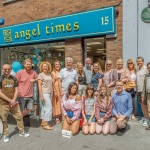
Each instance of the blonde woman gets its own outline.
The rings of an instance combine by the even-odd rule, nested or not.
[[[41,63],[39,67],[40,71],[40,73],[38,77],[38,83],[40,98],[42,102],[42,105],[41,116],[42,121],[41,126],[45,129],[50,130],[54,129],[52,127],[48,125],[48,120],[49,122],[52,118],[52,91],[53,93],[52,84],[52,78],[50,73],[51,71],[51,64],[48,62],[45,61]]]
[[[61,86],[60,82],[59,77],[58,78],[60,72],[61,66],[61,65],[60,61],[56,60],[54,63],[54,68],[52,72],[51,71],[51,75],[53,80],[53,104],[52,102],[53,106],[53,115],[56,119],[56,123],[60,123],[61,121],[62,116],[61,103]]]
[[[82,63],[78,62],[76,66],[76,70],[78,79],[79,93],[81,95],[85,92],[86,78],[83,65]]]
[[[113,92],[114,87],[115,89],[116,82],[118,79],[118,75],[116,70],[112,68],[112,66],[113,64],[111,60],[107,60],[105,64],[105,70],[103,79],[103,83],[107,85],[111,92],[112,90]]]
[[[116,69],[117,69],[118,76],[118,80],[122,79],[121,78],[121,76],[125,69],[123,67],[123,59],[119,58],[117,61],[116,65],[117,65]]]
[[[133,84],[131,85],[135,85],[136,79],[136,67],[134,61],[132,59],[128,59],[127,62],[127,67],[126,67],[124,72],[122,74],[121,79],[125,85],[128,83],[132,82]],[[133,103],[133,111],[131,115],[131,119],[135,120],[135,102],[134,102],[136,91],[135,87],[133,86],[134,87],[130,87],[126,88],[125,86],[125,90],[131,94]]]
[[[95,116],[97,121],[96,124],[96,133],[98,134],[103,133],[105,135],[109,134],[110,126],[110,121],[112,113],[113,106],[112,103],[112,98],[110,97],[110,93],[108,87],[104,84],[103,83],[100,89],[100,94],[95,104]]]

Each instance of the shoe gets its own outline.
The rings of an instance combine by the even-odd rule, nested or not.
[[[8,135],[4,135],[4,142],[6,143],[10,141],[8,140],[10,140]]]
[[[19,133],[19,136],[24,137],[29,137],[30,135],[30,134],[23,131],[24,132]]]
[[[147,128],[144,129],[149,130],[150,130],[150,124]]]
[[[137,122],[143,124],[145,120],[145,118],[143,118]]]
[[[124,128],[123,128],[119,130],[121,133],[125,133],[127,129],[126,127]]]
[[[149,127],[149,121],[146,121],[146,119],[142,125],[144,127]]]
[[[51,126],[47,125],[43,126],[43,129],[48,130],[53,130],[53,128]]]

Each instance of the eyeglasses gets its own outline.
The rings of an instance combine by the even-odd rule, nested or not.
[[[111,66],[113,64],[106,64],[107,66]]]
[[[132,62],[130,63],[127,64],[129,65],[130,64],[134,64]]]
[[[6,72],[8,70],[9,71],[12,69],[4,69]]]

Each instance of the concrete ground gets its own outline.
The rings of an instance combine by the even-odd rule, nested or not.
[[[11,138],[9,143],[3,143],[3,139],[0,140],[0,150],[71,150],[123,150],[150,150],[150,131],[146,131],[139,123],[130,121],[129,124],[127,132],[124,134],[119,133],[115,135],[110,135],[106,136],[102,135],[90,135],[84,136],[81,132],[77,135],[70,139],[62,137],[61,134],[61,125],[58,125],[54,126],[54,130],[52,131],[48,131],[44,130],[41,128],[29,128],[30,136],[29,138],[19,137],[16,126],[12,125],[9,125],[10,132],[10,136]]]

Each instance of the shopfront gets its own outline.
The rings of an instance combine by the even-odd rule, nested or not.
[[[71,56],[75,61],[75,63],[79,61],[84,62],[84,58],[87,56],[92,58],[93,62],[99,62],[103,68],[107,56],[106,43],[106,36],[111,35],[115,36],[116,32],[116,18],[115,7],[108,7],[104,8],[64,16],[47,19],[9,26],[4,27],[0,28],[0,43],[1,65],[5,63],[11,63],[15,61],[18,61],[22,63],[25,58],[31,58],[33,62],[34,69],[38,71],[38,67],[41,61],[48,61],[53,64],[54,60],[60,60],[64,68],[64,60],[66,56]]]

